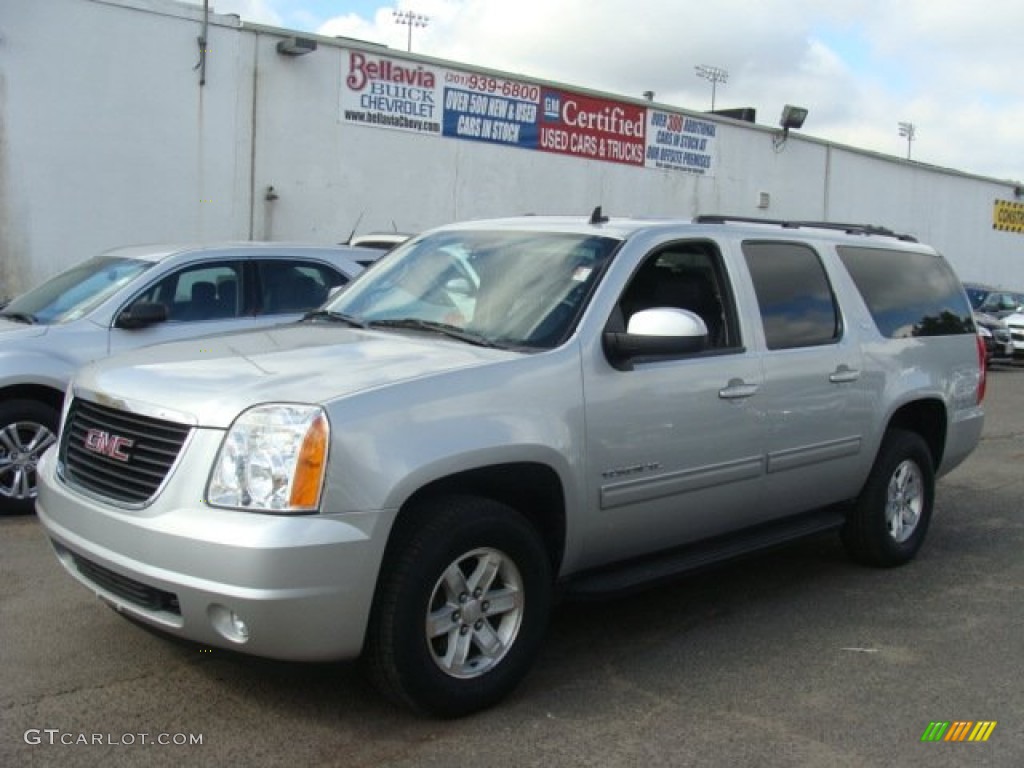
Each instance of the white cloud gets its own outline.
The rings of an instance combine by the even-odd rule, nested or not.
[[[237,14],[245,21],[270,25],[282,25],[282,17],[275,9],[276,4],[275,0],[212,0],[210,4],[211,10],[219,14]],[[202,4],[202,0],[189,0],[195,4]]]

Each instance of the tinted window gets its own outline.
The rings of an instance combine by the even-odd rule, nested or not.
[[[971,308],[957,278],[946,262],[938,255],[874,248],[839,246],[837,250],[870,311],[880,332],[890,338],[960,334],[974,332]]]
[[[218,262],[194,265],[172,273],[150,287],[133,301],[160,303],[168,307],[168,320],[189,322],[237,317],[242,315],[239,290],[240,266],[237,262]]]
[[[802,244],[777,242],[746,242],[742,247],[754,285],[765,333],[768,348],[774,350],[819,345],[836,341],[840,334],[839,315],[829,281],[818,256],[814,250]]]
[[[258,264],[260,278],[262,314],[284,314],[311,311],[324,303],[332,289],[348,282],[346,277],[328,266],[312,262],[261,260]]]

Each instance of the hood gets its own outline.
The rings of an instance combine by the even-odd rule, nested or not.
[[[974,313],[975,322],[979,325],[986,327],[1005,327],[1005,323],[1000,319],[990,314],[976,310]]]
[[[46,334],[48,326],[37,324],[29,324],[17,322],[0,316],[0,344],[6,342],[42,336]]]
[[[522,356],[518,353],[474,346],[428,334],[362,330],[303,323],[158,345],[118,355],[84,368],[75,379],[75,386],[97,393],[107,402],[125,400],[154,412],[177,412],[203,426],[227,428],[240,411],[258,403],[273,402],[323,403],[355,393],[452,370],[473,367]]]

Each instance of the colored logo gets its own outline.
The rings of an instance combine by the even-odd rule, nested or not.
[[[91,429],[85,434],[84,447],[90,451],[121,462],[126,462],[130,460],[129,450],[134,444],[133,440],[122,436],[114,435],[98,429]]]
[[[561,99],[557,94],[545,93],[543,100],[543,120],[556,122],[560,121],[561,115]]]
[[[975,742],[988,741],[998,721],[934,721],[929,723],[921,737],[921,742],[935,742],[939,741],[956,742],[970,741]]]

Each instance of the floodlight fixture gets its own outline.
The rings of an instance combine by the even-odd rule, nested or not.
[[[428,16],[416,13],[410,10],[404,11],[395,10],[393,13],[394,23],[408,26],[407,47],[407,51],[411,52],[411,44],[413,27],[426,27],[430,20]]]
[[[710,81],[712,85],[712,89],[711,110],[714,111],[715,107],[716,93],[717,84],[727,82],[729,74],[724,68],[708,65],[695,65],[695,72],[697,76]]]
[[[315,39],[293,36],[277,42],[276,49],[279,54],[291,56],[300,56],[315,51],[317,47],[317,43]]]
[[[779,124],[782,130],[773,136],[773,145],[777,152],[783,147],[788,137],[789,130],[801,128],[808,115],[808,109],[801,107],[788,104],[784,106],[780,119]]]
[[[911,160],[911,144],[916,136],[916,126],[910,122],[898,122],[899,136],[907,138],[907,160]]]

